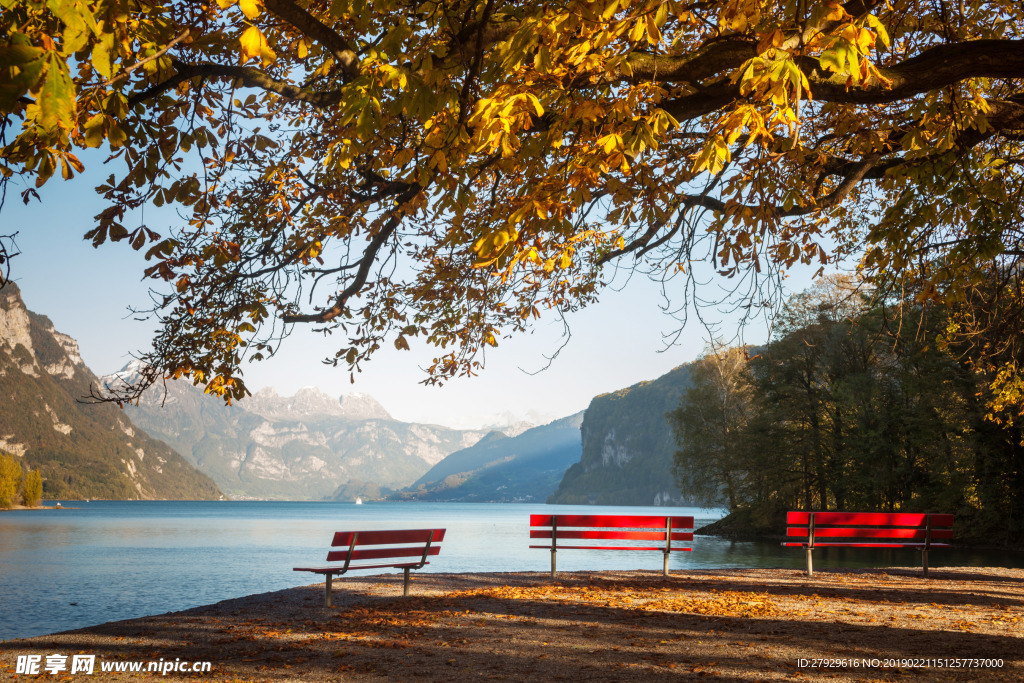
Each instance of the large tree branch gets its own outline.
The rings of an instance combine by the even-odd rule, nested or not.
[[[264,0],[265,7],[276,15],[290,24],[305,35],[327,48],[334,57],[336,62],[342,69],[348,80],[354,78],[358,73],[359,61],[353,46],[336,32],[307,11],[290,0]]]
[[[129,106],[148,100],[176,87],[181,83],[196,77],[213,78],[220,78],[238,82],[247,87],[257,88],[274,93],[291,100],[303,102],[322,108],[336,105],[341,95],[339,91],[313,91],[274,78],[265,72],[254,67],[239,66],[210,63],[184,63],[174,59],[173,63],[177,71],[175,75],[136,94],[129,101]]]
[[[848,74],[838,74],[826,71],[816,60],[805,62],[804,68],[810,82],[812,94],[816,100],[861,104],[884,104],[898,101],[974,78],[1024,78],[1024,40],[977,40],[936,46],[892,67],[883,67],[878,70],[890,83],[873,82],[847,88]]]
[[[622,67],[607,74],[609,82],[616,80],[674,82],[685,82],[697,84],[706,79],[724,77],[750,59],[757,56],[757,41],[741,36],[733,36],[707,43],[693,53],[684,55],[658,55],[639,52],[631,53]],[[781,44],[781,49],[792,53],[819,34],[827,33],[839,26],[844,20],[827,20],[805,26],[802,31],[795,31]],[[880,4],[882,0],[852,0],[843,5],[847,14],[854,17],[863,16]]]
[[[1024,40],[980,40],[937,46],[894,66],[878,69],[890,84],[877,81],[848,85],[850,74],[829,72],[816,59],[809,57],[797,58],[810,83],[810,91],[815,101],[860,104],[884,104],[897,102],[930,91],[943,88],[971,78],[1024,78]],[[738,83],[719,81],[690,95],[666,101],[661,107],[680,120],[690,120],[712,112],[741,97]]]

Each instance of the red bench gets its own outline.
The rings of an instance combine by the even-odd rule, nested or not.
[[[420,529],[414,530],[352,531],[336,532],[333,538],[332,547],[344,547],[344,549],[328,551],[327,562],[342,562],[342,565],[308,568],[294,568],[294,571],[307,571],[325,575],[325,606],[331,607],[332,579],[335,574],[341,575],[354,570],[385,568],[399,568],[404,570],[404,582],[403,595],[408,596],[410,570],[419,569],[426,565],[428,556],[437,556],[440,551],[440,544],[444,537],[446,529]],[[385,560],[390,561],[366,564],[366,561]]]
[[[589,515],[557,515],[544,514],[530,516],[530,539],[551,539],[546,545],[531,545],[530,548],[550,549],[551,555],[551,577],[556,577],[556,554],[559,549],[660,551],[664,554],[663,573],[667,577],[670,553],[674,551],[690,551],[691,547],[678,547],[671,545],[675,541],[692,541],[693,517]],[[656,541],[661,545],[653,546],[627,545],[591,545],[563,544],[563,540],[611,540]]]
[[[928,576],[928,553],[931,549],[951,547],[947,542],[935,542],[935,539],[953,539],[953,515],[929,513],[859,513],[837,512],[808,512],[792,511],[787,514],[787,536],[807,539],[799,542],[784,542],[784,547],[806,547],[807,569],[808,576],[813,574],[812,551],[818,547],[912,548],[922,552],[923,575]]]

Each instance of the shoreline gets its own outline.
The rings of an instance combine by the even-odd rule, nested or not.
[[[912,676],[913,680],[1019,680],[1024,678],[1024,570],[988,567],[940,567],[923,580],[919,568],[823,569],[811,577],[796,569],[700,569],[676,571],[667,578],[650,571],[565,572],[552,582],[547,572],[440,574],[414,573],[409,598],[401,598],[401,575],[352,575],[335,579],[334,608],[323,607],[322,583],[249,596],[185,610],[0,643],[0,670],[21,681],[37,677],[14,674],[17,655],[94,653],[100,661],[210,661],[213,669],[202,680],[313,681],[345,680],[370,681],[418,677],[430,680],[553,680],[706,677],[733,680],[860,680]],[[1003,660],[1000,668],[925,667],[800,667],[799,662],[815,660],[956,659]],[[124,676],[96,671],[93,678],[122,681]],[[161,677],[159,673],[132,674],[134,678]],[[172,671],[166,677],[192,680]]]
[[[32,506],[14,505],[7,508],[0,508],[0,512],[28,511],[49,510],[66,510],[79,509],[81,508],[58,505],[46,505]]]

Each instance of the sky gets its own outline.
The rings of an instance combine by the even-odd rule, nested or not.
[[[660,286],[641,276],[634,276],[617,291],[607,288],[598,303],[568,319],[572,337],[552,362],[546,360],[562,346],[563,323],[555,317],[542,318],[531,335],[499,340],[499,347],[488,350],[485,369],[476,377],[455,379],[441,387],[420,385],[435,349],[416,343],[408,353],[388,347],[379,352],[350,383],[348,369],[323,365],[321,360],[334,354],[338,344],[299,326],[270,360],[243,366],[245,383],[252,392],[270,386],[284,397],[310,385],[337,397],[354,391],[374,396],[396,419],[474,429],[510,417],[539,424],[584,410],[593,397],[658,377],[699,355],[711,335],[700,325],[692,322],[667,350],[663,335],[675,332],[678,322],[663,312]],[[147,307],[149,285],[141,279],[146,261],[123,242],[95,248],[83,238],[103,204],[92,188],[109,173],[96,157],[85,160],[86,173],[70,181],[52,180],[39,191],[42,199],[23,206],[16,187],[10,188],[0,218],[0,234],[16,233],[20,254],[12,262],[12,274],[29,309],[52,319],[56,329],[78,340],[84,361],[98,376],[117,371],[151,343],[154,322],[134,319],[129,310]],[[149,210],[137,219],[165,234],[174,215]],[[762,321],[744,329],[742,338],[749,343],[761,343],[767,338],[767,327]],[[734,319],[710,309],[704,313],[724,322],[721,333],[728,337],[737,331]],[[808,273],[797,273],[788,288],[797,292],[810,284]]]

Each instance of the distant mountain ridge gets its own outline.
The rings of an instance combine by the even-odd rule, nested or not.
[[[295,395],[288,397],[279,396],[274,388],[263,388],[244,401],[243,408],[268,420],[275,421],[300,421],[313,418],[334,417],[351,420],[367,420],[372,419],[393,420],[392,416],[372,397],[366,394],[356,393],[345,394],[337,400],[314,387],[306,387],[299,390]]]
[[[113,404],[80,403],[100,383],[83,361],[74,338],[56,331],[50,319],[27,310],[17,286],[9,282],[0,291],[0,450],[20,458],[26,467],[39,468],[44,480],[44,498],[168,499],[216,499],[223,496],[212,480],[200,473],[165,443],[152,439]]]
[[[410,484],[451,453],[476,443],[486,432],[479,430],[456,430],[441,426],[402,422],[393,418],[372,396],[353,393],[334,398],[315,388],[303,388],[293,396],[280,396],[272,389],[264,389],[230,407],[187,382],[169,381],[147,390],[138,406],[127,406],[126,411],[138,424],[175,447],[198,468],[212,477],[224,491],[233,497],[311,500],[329,497],[342,490],[346,496],[376,498],[384,492]],[[102,380],[108,386],[132,377],[141,368],[132,364]]]
[[[582,452],[580,461],[567,470],[557,490],[546,502],[564,504],[635,505],[687,505],[689,501],[683,492],[679,490],[674,472],[674,456],[676,444],[665,414],[677,407],[682,395],[690,385],[690,367],[687,363],[654,380],[639,383],[618,391],[595,397],[585,411],[581,428]]]
[[[510,436],[497,432],[491,432],[471,447],[452,453],[407,488],[389,497],[394,500],[450,501],[457,502],[541,502],[553,493],[566,470],[580,459],[581,451],[580,427],[584,416],[580,413]]]

